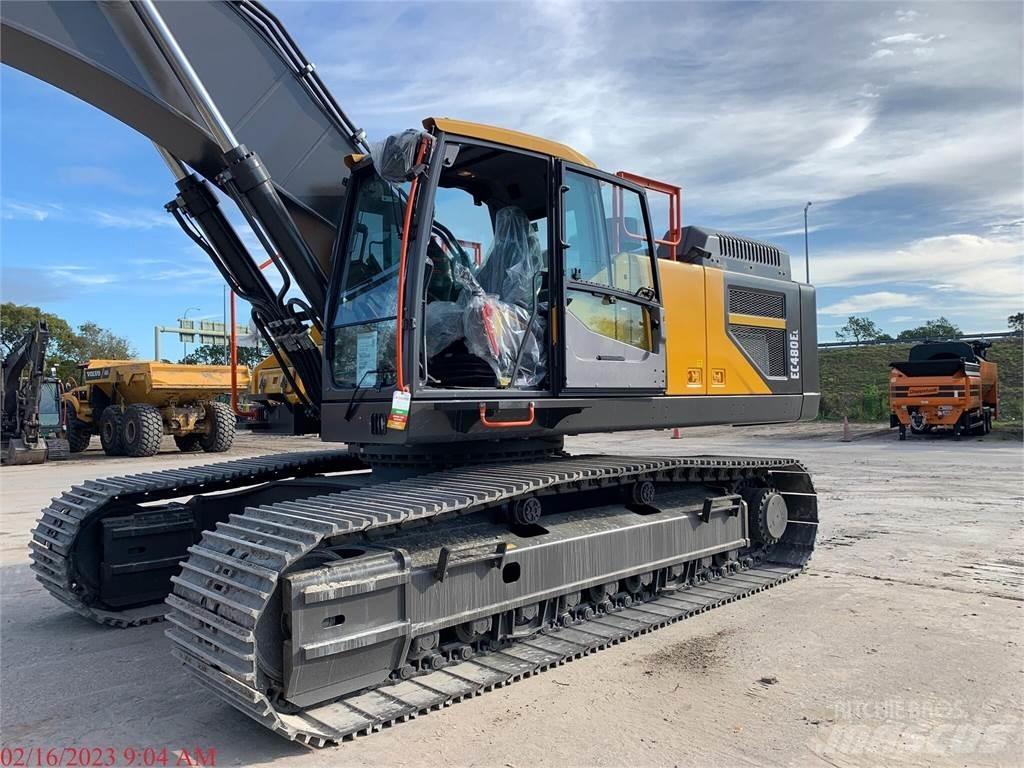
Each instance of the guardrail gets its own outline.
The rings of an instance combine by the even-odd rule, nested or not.
[[[917,343],[927,341],[943,341],[947,340],[927,337],[905,339],[868,340],[864,341],[843,341],[819,343],[817,349],[846,348],[851,347]],[[960,341],[987,340],[994,340],[1012,338],[1019,338],[1023,335],[1015,330],[1006,332],[980,333],[971,333],[963,334],[956,339]]]

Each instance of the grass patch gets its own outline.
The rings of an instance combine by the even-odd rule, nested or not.
[[[819,359],[822,397],[819,418],[826,420],[841,420],[844,415],[855,421],[887,421],[889,416],[888,391],[889,362],[905,360],[913,344],[895,343],[891,344],[819,350]],[[1024,340],[1019,338],[998,341],[992,344],[987,358],[998,365],[999,381],[1000,421],[1009,424],[1022,422],[1022,407]]]

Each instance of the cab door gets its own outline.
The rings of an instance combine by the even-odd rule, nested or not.
[[[560,189],[556,200],[559,228],[557,247],[562,287],[562,327],[559,341],[564,373],[563,390],[567,393],[606,393],[661,394],[666,386],[666,361],[660,289],[645,195],[640,188],[617,177],[564,162],[560,166]]]

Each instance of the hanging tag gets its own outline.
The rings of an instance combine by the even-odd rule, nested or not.
[[[387,422],[387,428],[402,431],[406,429],[410,407],[411,399],[410,392],[395,391],[393,395],[391,407]]]

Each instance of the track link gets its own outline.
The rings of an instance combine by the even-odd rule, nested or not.
[[[672,458],[587,456],[517,464],[468,467],[350,491],[249,508],[208,532],[193,548],[167,599],[173,653],[200,682],[225,701],[283,737],[318,747],[336,743],[453,703],[789,580],[800,572],[813,551],[817,522],[815,495],[803,467],[792,460],[712,457]],[[274,610],[272,600],[280,575],[327,540],[427,519],[482,510],[524,494],[574,492],[648,479],[658,481],[735,481],[752,472],[767,472],[783,494],[812,500],[793,506],[791,532],[772,550],[770,562],[697,587],[661,594],[646,602],[577,624],[531,635],[485,655],[410,680],[379,686],[297,712],[269,698],[260,668],[257,626],[262,616]]]
[[[43,511],[32,533],[30,544],[31,567],[40,583],[56,598],[83,616],[106,626],[125,628],[161,621],[166,609],[163,602],[119,611],[96,605],[76,573],[74,551],[77,538],[87,525],[139,503],[152,502],[240,487],[288,477],[358,468],[364,465],[345,451],[314,451],[310,452],[272,455],[192,467],[86,481],[55,497]]]

